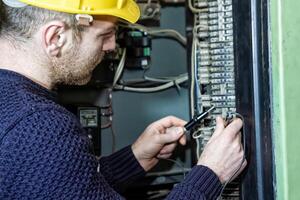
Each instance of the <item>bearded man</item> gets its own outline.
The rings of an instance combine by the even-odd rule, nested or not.
[[[84,1],[74,0],[2,0],[1,5],[0,30],[0,94],[0,199],[101,199],[124,199],[119,193],[119,189],[142,176],[158,163],[159,158],[169,158],[178,143],[184,145],[186,141],[183,128],[185,121],[171,116],[162,119],[150,125],[141,135],[135,143],[107,157],[103,157],[99,160],[92,154],[91,143],[76,117],[57,103],[54,87],[58,84],[72,84],[81,85],[86,83],[90,80],[93,69],[102,59],[105,53],[115,49],[115,29],[117,20],[121,18],[133,23],[137,21],[139,14],[138,5],[132,0],[88,0]],[[199,160],[185,179],[172,190],[167,199],[216,199],[220,194],[222,184],[230,180],[234,175],[238,175],[246,165],[241,140],[240,130],[242,126],[241,120],[235,120],[226,127],[222,119],[218,118],[215,133],[206,147]]]

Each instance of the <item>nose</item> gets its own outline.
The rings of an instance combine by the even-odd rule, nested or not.
[[[114,51],[116,47],[116,36],[113,34],[111,37],[106,39],[103,44],[103,51],[109,51],[107,52],[111,51]]]

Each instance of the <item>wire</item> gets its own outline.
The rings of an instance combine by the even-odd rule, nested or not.
[[[201,149],[200,146],[200,142],[201,136],[203,131],[209,131],[214,129],[214,127],[204,127],[202,128],[201,128],[196,131],[192,134],[192,138],[196,140],[196,151],[197,159],[201,158],[200,157],[200,153]]]
[[[113,126],[113,121],[111,118],[111,124],[110,129],[111,127],[112,141],[112,152],[113,154],[116,150],[116,136]]]
[[[115,74],[112,87],[116,87],[115,86],[120,78],[124,69],[125,65],[126,55],[126,49],[127,48],[123,49],[123,51],[120,62],[119,63]]]
[[[105,117],[109,117],[113,115],[113,113],[111,107],[106,108],[110,110],[107,112],[105,112],[101,113],[101,116]]]
[[[195,42],[196,40],[197,45],[201,44],[200,43],[199,41],[200,37],[198,34],[200,29],[205,29],[206,31],[210,28],[209,27],[208,25],[200,24],[199,25],[195,25],[193,29],[193,35]]]
[[[203,131],[211,131],[215,129],[214,127],[201,127],[203,128],[199,128],[196,132],[193,133],[192,137],[195,139],[197,139],[201,137]],[[198,134],[199,133],[201,134]]]
[[[145,199],[150,200],[159,200],[166,197],[170,192],[170,190],[165,189],[167,190],[162,190],[150,192],[147,192],[147,195],[149,195],[149,197]]]
[[[107,109],[111,107],[111,106],[110,102],[109,104],[100,106],[101,109]]]
[[[146,34],[158,37],[168,37],[176,39],[179,42],[185,46],[187,45],[187,41],[186,37],[185,37],[177,31],[173,29],[158,29],[151,28],[138,24],[131,24],[124,22],[125,23],[120,23],[119,26],[132,29],[136,29],[143,32],[148,33]]]
[[[111,127],[112,126],[111,122],[108,123],[104,125],[101,125],[101,129],[106,129]]]
[[[103,117],[108,118],[108,122],[105,124],[101,125],[101,129],[106,129],[110,128],[112,137],[112,153],[114,153],[116,149],[116,136],[113,127],[113,116],[112,99],[112,90],[109,90],[108,94],[109,102],[108,104],[100,107],[102,111],[103,110],[106,110],[106,112],[101,112],[101,117]]]
[[[153,5],[150,4],[152,4],[152,0],[148,0],[147,4],[144,6],[142,11],[141,14],[140,20],[151,19],[152,19],[159,15],[160,13],[160,8],[159,4],[155,4],[159,6],[154,8],[156,9],[153,9],[154,7],[148,7]],[[147,10],[149,8],[152,10],[149,12]]]
[[[200,157],[200,138],[196,138],[195,141],[196,139],[196,151],[197,159],[201,158]]]
[[[145,76],[144,75],[144,80],[155,82],[162,83],[164,83],[176,80],[176,79],[169,78],[171,79],[163,78],[156,78]]]
[[[178,32],[172,29],[163,29],[161,30],[152,30],[148,31],[148,34],[153,36],[162,37],[170,37],[175,39],[179,41],[182,45],[186,46],[187,44],[187,39]]]
[[[198,6],[201,7],[206,7],[204,8],[195,8],[192,3],[192,0],[188,0],[188,6],[190,10],[194,13],[198,13],[208,11],[207,5],[208,6],[205,2],[202,2],[202,5]]]
[[[200,59],[199,61],[201,55],[197,56],[197,51],[200,47],[199,37],[198,34],[198,30],[202,28],[207,30],[209,27],[206,25],[201,24],[197,24],[197,20],[196,19],[194,20],[193,37],[192,43],[191,60],[191,80],[190,85],[191,83],[190,96],[191,112],[192,116],[195,116],[195,111],[199,112],[203,112],[203,106],[199,106],[202,105],[202,101],[201,96],[202,96],[200,88],[200,83],[198,79],[198,70],[199,66],[198,65],[200,61]],[[200,8],[195,8],[193,5],[192,0],[188,0],[188,5],[191,11],[195,14],[199,14],[201,12],[206,12],[208,11],[207,6],[208,8],[208,4],[205,2],[199,2],[198,7]],[[197,159],[199,159],[200,155],[200,139],[202,132],[203,129],[200,129],[199,131],[193,134],[193,137],[196,141],[196,151]],[[196,18],[196,15],[194,17]]]
[[[196,30],[195,32],[196,27],[194,27],[193,34],[192,48],[191,55],[191,83],[190,81],[191,87],[190,91],[191,97],[190,96],[191,110],[192,108],[191,113],[193,117],[195,114],[195,105],[197,109],[197,112],[202,112],[203,110],[202,106],[200,109],[199,105],[202,102],[198,103],[199,102],[195,103],[195,90],[196,92],[196,99],[199,100],[200,100],[199,94],[201,94],[199,87],[199,83],[197,71],[198,67],[197,63],[198,63],[197,57],[196,56],[197,46],[199,46],[199,39],[198,41]]]
[[[114,89],[127,91],[132,92],[145,93],[149,93],[162,91],[170,88],[174,86],[177,86],[175,87],[180,88],[179,85],[188,81],[188,77],[186,74],[186,76],[178,78],[178,79],[169,82],[156,87],[148,88],[139,88],[129,87],[122,85],[120,85],[116,84],[114,88]]]
[[[203,109],[199,107],[199,103],[202,103],[201,98],[200,100],[201,94],[200,87],[200,83],[198,79],[198,68],[199,68],[198,64],[201,60],[200,61],[200,56],[201,55],[197,56],[197,41],[198,41],[195,37],[193,40],[193,44],[192,57],[194,60],[193,66],[191,67],[194,67],[194,75],[195,89],[196,99],[201,102],[197,102],[196,105],[198,113],[204,112],[203,111]]]
[[[186,174],[184,165],[181,161],[173,160],[175,159],[165,158],[167,159],[163,158],[160,158],[160,160],[165,160],[173,163],[179,167],[182,171],[183,177],[185,180]]]
[[[157,78],[155,77],[151,77],[143,75],[143,78],[137,79],[124,80],[120,80],[120,83],[122,83],[122,85],[137,85],[149,82],[152,83],[159,84],[164,83],[173,82],[179,79],[180,78],[186,77],[189,75],[186,73],[171,77],[161,77]]]
[[[112,93],[111,89],[108,89],[108,103],[105,105],[101,105],[99,106],[101,110],[102,109],[108,109],[112,107]]]
[[[197,45],[197,39],[194,34],[193,39],[192,45],[191,60],[191,88],[190,92],[191,96],[190,98],[191,104],[191,110],[192,116],[195,116],[195,107],[197,111],[197,112],[201,113],[203,111],[203,107],[200,108],[199,104],[201,104],[201,102],[200,95],[198,94],[202,92],[199,91],[199,85],[197,70],[198,69],[196,53]],[[200,155],[200,137],[199,137],[193,139],[196,139],[196,151],[197,159],[199,159]],[[197,101],[200,101],[200,102],[195,102],[195,99],[197,99]],[[196,98],[195,97],[196,94]]]
[[[195,107],[194,95],[195,89],[194,91],[195,83],[195,79],[194,62],[193,54],[194,48],[194,44],[192,44],[191,66],[191,72],[190,87],[191,85],[190,90],[191,97],[190,95],[191,114],[193,118],[195,114],[194,105]]]

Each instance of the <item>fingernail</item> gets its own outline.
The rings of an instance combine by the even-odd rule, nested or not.
[[[168,128],[167,131],[169,133],[173,134],[180,135],[184,132],[182,127],[170,127],[172,128]]]
[[[175,131],[177,135],[178,134],[182,134],[183,130],[184,129],[180,127],[176,127]]]

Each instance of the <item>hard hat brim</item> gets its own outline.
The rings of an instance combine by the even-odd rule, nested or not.
[[[138,20],[140,16],[140,10],[137,4],[132,0],[127,0],[127,2],[125,6],[119,9],[117,8],[104,9],[96,10],[84,10],[58,6],[46,4],[47,3],[40,3],[39,1],[31,0],[18,0],[21,2],[25,3],[29,5],[51,10],[73,14],[79,14],[100,15],[105,15],[117,17],[125,20],[131,23],[136,23]]]

